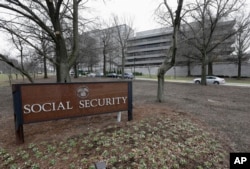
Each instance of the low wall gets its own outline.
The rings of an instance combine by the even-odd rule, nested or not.
[[[213,74],[216,75],[228,76],[230,77],[237,76],[238,72],[238,68],[237,64],[231,63],[214,63],[213,66]],[[156,75],[159,67],[157,66],[146,66],[142,67],[130,68],[128,68],[124,71],[129,72],[134,72],[134,71],[138,72],[142,72],[143,74],[147,74]],[[176,66],[167,71],[166,75],[169,76],[187,76],[188,68],[187,66]],[[242,77],[250,77],[250,63],[243,63],[242,66],[242,71],[241,73]],[[199,64],[200,65],[195,65],[191,66],[191,75],[194,76],[199,76],[201,73],[201,65]]]

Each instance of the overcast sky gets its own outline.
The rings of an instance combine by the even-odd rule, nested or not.
[[[94,17],[98,17],[101,19],[105,20],[109,20],[110,19],[112,14],[114,14],[120,17],[120,18],[125,17],[132,18],[133,22],[133,27],[135,30],[135,32],[147,30],[161,27],[161,25],[157,24],[155,20],[153,19],[155,18],[154,11],[163,0],[89,0],[87,4],[85,4],[89,7],[89,11],[82,14],[84,18],[86,16],[85,15],[89,13]],[[6,43],[6,37],[3,36],[1,32],[0,33],[0,51],[1,53],[5,53],[11,51],[11,46]],[[176,6],[176,0],[169,0],[168,2],[172,3],[171,6]]]
[[[157,7],[162,0],[88,0],[90,1],[86,4],[89,8],[89,11],[93,17],[98,17],[101,19],[105,20],[109,20],[110,19],[112,14],[114,14],[121,18],[123,17],[127,17],[132,19],[133,21],[133,27],[135,30],[135,32],[152,29],[162,27],[154,21],[154,12]],[[4,50],[5,51],[4,53],[11,51],[10,46],[6,41],[6,36],[5,38],[1,32],[0,33],[0,48],[1,54]],[[174,0],[170,0],[174,2],[176,1]]]
[[[96,15],[103,19],[107,20],[112,17],[110,16],[113,14],[117,15],[121,18],[126,17],[132,18],[135,31],[141,31],[160,27],[160,25],[155,22],[154,19],[154,12],[157,7],[162,0],[104,0],[105,3],[102,3],[101,0],[97,0],[95,1],[89,2],[89,6],[94,9],[93,11],[95,15]]]

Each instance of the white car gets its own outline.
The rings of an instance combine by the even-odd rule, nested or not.
[[[124,79],[133,79],[134,77],[133,73],[129,73],[125,72],[124,75]],[[122,78],[122,75],[120,74],[119,73],[118,78]]]
[[[91,73],[87,74],[87,77],[95,77],[97,75],[94,73]]]
[[[124,78],[127,79],[133,79],[134,77],[133,73],[124,73]]]
[[[206,76],[206,80],[207,84],[225,84],[225,82],[226,84],[225,79],[214,76]],[[201,83],[201,78],[195,78],[193,81],[194,83],[199,84]]]

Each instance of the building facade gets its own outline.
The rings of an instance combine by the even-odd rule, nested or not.
[[[145,74],[157,74],[157,70],[164,60],[167,52],[171,45],[172,31],[173,30],[170,26],[169,28],[163,28],[140,32],[136,33],[136,36],[128,40],[126,62],[125,64],[127,71],[136,72],[141,72]],[[225,40],[212,51],[208,59],[213,63],[214,70],[213,74],[217,75],[232,76],[236,76],[237,72],[237,65],[235,61],[230,62],[226,59],[233,56],[230,56],[234,50],[233,45],[235,41],[235,36],[231,36],[231,37]],[[181,44],[179,48],[182,51],[177,54],[175,66],[166,73],[168,75],[175,76],[187,76],[189,71],[190,75],[201,75],[201,64],[198,56],[196,59],[192,59],[186,56],[190,50],[192,53],[194,49],[188,49],[188,46]],[[213,42],[219,41],[221,37],[222,38],[231,32],[236,21],[226,21],[218,24],[218,28],[214,33]],[[242,71],[242,75],[245,76],[250,72],[246,69],[249,64],[248,60],[245,60]]]
[[[122,43],[126,43],[126,38],[132,38],[134,35],[134,30],[124,23],[123,25],[116,26],[104,29],[97,29],[89,32],[85,32],[82,36],[81,38],[84,39],[84,37],[90,37],[95,40],[94,41],[95,44],[93,48],[94,48],[96,56],[92,57],[97,57],[96,62],[92,65],[93,67],[93,72],[103,72],[104,65],[104,61],[105,59],[105,64],[106,70],[104,71],[116,71],[118,68],[122,63],[122,48],[120,42],[120,40],[125,41]],[[89,63],[85,61],[81,66],[81,70],[87,67],[89,67]]]
[[[172,28],[160,28],[162,29],[157,29],[146,31],[136,33],[136,36],[130,39],[129,40],[127,44],[127,53],[125,65],[127,67],[142,67],[155,65],[154,66],[160,65],[163,61],[166,55],[166,53],[169,48],[171,44]]]

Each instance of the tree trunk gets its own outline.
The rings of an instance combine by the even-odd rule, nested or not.
[[[77,67],[77,63],[75,63],[74,66],[74,78],[78,78],[79,77],[79,73]]]
[[[48,78],[47,67],[47,61],[46,57],[43,57],[44,69],[44,79]]]
[[[56,19],[55,17],[54,19],[52,15],[52,20],[55,20],[55,24],[54,22],[53,24],[55,31],[56,41],[55,39],[56,45],[56,58],[57,82],[60,83],[66,83],[71,82],[69,71],[76,61],[78,54],[79,48],[78,37],[79,39],[78,28],[78,2],[77,0],[73,0],[73,43],[72,52],[70,56],[69,57],[66,45],[66,44],[61,27],[60,20],[60,14],[56,15]],[[54,12],[51,11],[53,14]]]
[[[56,64],[57,78],[57,82],[60,83],[66,83],[71,81],[69,74],[69,69],[70,69],[68,61],[68,57],[66,49],[66,46],[64,41],[62,37],[59,36],[61,35],[56,35],[60,37],[57,38],[60,43],[57,43],[56,46]]]
[[[213,75],[213,62],[209,61],[208,66],[208,75],[211,76]]]
[[[68,56],[66,57],[68,61],[67,60],[68,64],[68,73],[70,69],[74,64],[76,67],[77,70],[77,60],[76,62],[78,55],[79,57],[79,40],[78,23],[78,4],[80,1],[78,3],[78,0],[73,0],[73,43],[72,52],[69,58],[68,57]],[[67,53],[67,50],[64,39],[62,39],[64,43],[63,43],[66,50]],[[77,79],[78,76],[78,69],[75,74]],[[70,83],[70,78],[69,81]]]
[[[103,74],[105,78],[106,75],[106,51],[104,46],[103,53]]]
[[[93,64],[91,64],[90,67],[90,71],[93,72]]]
[[[164,77],[166,72],[175,65],[175,60],[177,48],[177,31],[179,30],[181,18],[181,13],[183,2],[183,0],[179,0],[175,18],[167,3],[165,3],[166,6],[169,11],[170,14],[172,19],[173,29],[172,42],[165,59],[161,66],[159,67],[157,75],[158,79],[158,83],[157,100],[159,102],[163,102],[164,100]]]
[[[121,68],[122,79],[124,79],[124,73],[125,59],[125,47],[122,47],[122,70]]]
[[[157,101],[159,102],[163,102],[164,100],[164,77],[165,73],[158,73],[158,82],[157,97]]]
[[[148,69],[149,77],[151,78],[152,77],[151,74],[151,70],[149,65],[148,64]]]
[[[207,85],[206,80],[207,69],[206,58],[206,54],[203,54],[202,58],[201,73],[201,85]]]
[[[188,70],[187,71],[187,76],[190,77],[191,75],[191,64],[190,60],[188,60],[187,65]]]
[[[164,80],[165,74],[168,70],[172,68],[174,64],[173,60],[171,59],[172,61],[170,62],[166,60],[164,62],[160,67],[158,70],[157,76],[158,80],[158,84],[157,99],[158,102],[163,102],[165,100],[164,95]],[[168,53],[172,53],[172,50],[174,49],[170,48]]]
[[[241,64],[242,66],[241,56],[238,56],[238,74],[237,78],[240,79],[241,79]]]
[[[67,62],[65,63],[66,62],[62,62],[60,63],[56,66],[57,74],[57,82],[60,83],[67,83],[71,81],[70,79],[69,72],[69,66]]]

